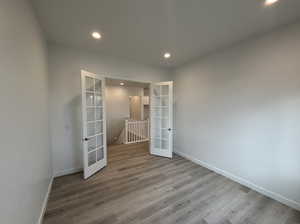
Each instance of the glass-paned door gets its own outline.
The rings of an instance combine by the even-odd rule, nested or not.
[[[83,140],[83,152],[84,174],[85,179],[89,177],[104,167],[107,163],[106,131],[105,108],[104,100],[105,94],[105,80],[103,76],[98,75],[90,73],[85,71],[81,71],[82,99],[82,118]]]
[[[150,150],[151,154],[161,156],[172,158],[173,150],[173,82],[162,82],[160,83],[156,83],[151,85],[151,100],[150,104],[151,110],[151,139],[150,146],[151,144]]]

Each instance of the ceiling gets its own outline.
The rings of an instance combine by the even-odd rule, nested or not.
[[[97,51],[107,55],[127,59],[145,64],[167,68],[176,67],[223,47],[257,34],[266,32],[278,26],[297,21],[300,17],[300,0],[281,0],[277,3],[269,7],[264,6],[264,0],[32,0],[38,16],[49,41],[92,51]],[[92,39],[90,33],[95,30],[100,31],[103,37],[100,41]],[[168,61],[163,58],[163,53],[167,51],[173,55]]]

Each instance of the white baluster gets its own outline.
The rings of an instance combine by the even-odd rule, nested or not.
[[[125,144],[128,144],[128,120],[125,120]]]

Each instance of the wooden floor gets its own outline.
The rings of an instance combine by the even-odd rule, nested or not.
[[[300,213],[282,204],[253,191],[217,174],[178,156],[168,159],[149,155],[147,143],[116,146],[109,147],[108,166],[88,180],[83,180],[81,173],[58,178],[55,178],[44,220],[44,224],[131,224],[173,224],[177,223],[192,224],[235,224],[239,223],[248,224],[300,224]]]

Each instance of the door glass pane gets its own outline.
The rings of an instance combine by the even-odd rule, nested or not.
[[[165,140],[167,140],[169,136],[169,131],[167,129],[163,129],[162,131],[161,129],[161,138]]]
[[[90,77],[86,77],[85,79],[86,91],[94,91],[94,79]]]
[[[103,135],[101,134],[102,135],[97,135],[96,138],[97,139],[96,142],[96,146],[98,147],[102,147],[103,145]]]
[[[96,137],[93,137],[89,139],[87,145],[88,143],[88,150],[89,152],[95,150],[96,148]]]
[[[102,120],[103,118],[102,108],[96,108],[96,120]]]
[[[97,123],[96,121],[96,134],[104,133],[103,132],[103,125],[102,121],[98,121]]]
[[[154,96],[160,96],[160,86],[159,85],[155,85],[153,88],[153,92]]]
[[[153,134],[154,138],[159,138],[157,139],[161,138],[161,129],[155,129],[154,132],[154,136]]]
[[[104,153],[103,148],[99,148],[98,150],[97,148],[97,161],[99,161],[103,159],[104,157]]]
[[[95,119],[95,109],[93,108],[87,108],[87,121],[94,121]]]
[[[96,79],[95,84],[95,91],[101,95],[102,90],[101,92],[102,89],[101,86],[101,80]]]
[[[153,101],[153,105],[156,107],[160,107],[161,106],[161,102],[160,98],[156,97],[154,97]]]
[[[169,112],[168,108],[162,108],[161,113],[161,117],[164,118],[168,118],[169,116]]]
[[[161,110],[159,108],[155,108],[153,111],[153,116],[157,118],[157,117],[161,117]]]
[[[168,98],[166,97],[162,97],[161,100],[161,105],[165,107],[166,106],[168,106]]]
[[[102,106],[102,99],[101,95],[97,94],[96,93],[95,100],[95,105],[98,106]]]
[[[159,118],[154,118],[153,127],[155,129],[160,129],[161,127],[161,119]]]
[[[161,148],[164,149],[168,149],[168,141],[166,140],[161,140]]]
[[[154,141],[154,147],[157,148],[161,148],[161,143],[160,139],[155,138]]]
[[[94,106],[94,94],[92,93],[86,93],[86,104],[89,108],[89,106]]]
[[[161,88],[161,95],[165,96],[169,95],[169,86],[167,85],[162,85]]]
[[[168,125],[168,119],[161,119],[161,124],[162,126],[160,127],[165,128],[169,128]]]
[[[93,122],[91,123],[87,123],[87,132],[88,138],[90,136],[94,136],[95,134],[95,123]]]
[[[88,153],[88,166],[90,166],[94,164],[95,162],[96,164],[96,151],[95,151]]]

